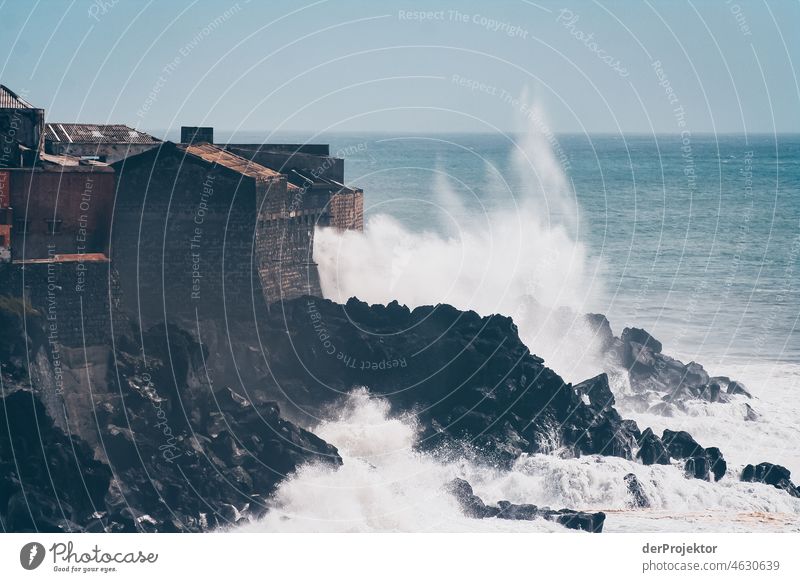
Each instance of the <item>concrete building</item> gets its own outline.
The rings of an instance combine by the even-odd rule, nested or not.
[[[44,152],[44,110],[35,107],[5,87],[0,86],[0,128],[2,148],[0,163],[0,294],[22,298],[48,320],[48,341],[53,345],[51,358],[58,358],[60,346],[75,346],[106,341],[110,332],[107,325],[111,303],[109,289],[115,286],[107,255],[115,185],[113,169],[107,164],[70,155],[55,155]]]
[[[103,318],[120,304],[145,326],[167,320],[234,318],[239,321],[251,319],[262,307],[305,294],[321,295],[319,275],[313,255],[315,227],[363,229],[363,191],[344,185],[344,160],[331,156],[328,145],[254,144],[213,144],[213,127],[183,127],[181,143],[164,142],[124,125],[47,123],[43,111],[0,85],[0,134],[4,155],[0,170],[0,284],[0,291],[30,298],[35,308],[48,310],[59,304],[63,334],[58,341],[79,346],[87,331],[80,322]],[[95,337],[101,339],[112,332],[94,327]],[[83,303],[83,296],[92,297],[91,309]]]
[[[320,219],[316,226],[332,226],[343,229],[363,230],[363,190],[345,185],[344,160],[331,155],[329,144],[252,144],[216,143],[215,145],[258,164],[285,175],[289,183],[299,188],[297,195],[302,198],[302,206],[314,209]],[[214,128],[182,126],[181,131],[182,143],[214,143]]]
[[[41,154],[33,167],[0,169],[0,183],[6,192],[0,205],[4,207],[0,213],[6,223],[11,260],[17,262],[60,255],[87,253],[107,253],[110,221],[115,187],[113,169],[104,163],[84,160],[69,156],[55,156]]]
[[[20,167],[34,163],[42,148],[44,125],[44,110],[33,106],[23,98],[3,85],[0,85],[0,168]]]
[[[160,147],[113,164],[117,174],[117,204],[111,249],[112,261],[127,266],[119,271],[122,290],[138,308],[137,317],[145,320],[211,318],[252,314],[254,301],[279,299],[282,272],[291,273],[292,290],[301,293],[319,293],[319,279],[311,255],[312,218],[299,211],[283,210],[291,208],[294,192],[283,175],[207,143],[190,145],[165,142]],[[272,229],[285,213],[298,226],[281,239]],[[302,216],[306,228],[299,228]]]

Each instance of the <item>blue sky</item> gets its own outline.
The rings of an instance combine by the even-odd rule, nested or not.
[[[391,1],[148,1],[140,0],[22,1],[0,0],[0,81],[46,109],[49,121],[123,122],[152,132],[200,123],[226,129],[275,130],[426,132],[515,130],[528,111],[524,105],[534,101],[544,109],[550,128],[562,132],[800,132],[800,89],[795,65],[800,66],[799,1],[569,1],[559,2]]]

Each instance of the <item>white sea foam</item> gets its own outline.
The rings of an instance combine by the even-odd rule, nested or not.
[[[755,362],[744,364],[728,364],[717,370],[711,369],[712,373],[723,373],[744,383],[753,395],[753,400],[739,395],[730,403],[710,403],[702,401],[690,401],[685,412],[678,411],[671,417],[638,412],[623,405],[619,407],[622,415],[635,420],[643,427],[650,426],[659,435],[664,429],[688,431],[703,447],[715,446],[720,448],[728,461],[738,465],[752,464],[767,461],[783,465],[791,470],[796,481],[800,474],[800,451],[796,448],[800,438],[800,404],[796,397],[800,382],[800,366],[783,363]],[[757,413],[757,420],[746,420],[748,404]]]
[[[498,473],[474,466],[445,464],[412,452],[409,419],[389,419],[384,408],[367,429],[359,415],[376,415],[375,402],[361,402],[341,418],[318,427],[322,437],[342,447],[346,464],[339,470],[308,466],[279,489],[278,503],[293,518],[284,523],[274,513],[258,527],[314,529],[400,530],[553,528],[552,524],[480,523],[464,518],[440,486],[455,476],[466,477],[486,501],[505,500],[610,511],[606,529],[632,531],[797,529],[798,501],[768,486],[739,483],[736,478],[744,464],[768,461],[785,465],[800,477],[800,455],[794,445],[800,441],[800,407],[793,396],[800,385],[800,366],[755,363],[708,370],[743,381],[756,397],[751,402],[742,397],[729,404],[694,402],[671,417],[636,412],[621,405],[622,416],[635,419],[642,428],[688,430],[704,447],[719,446],[730,464],[729,476],[715,484],[685,478],[678,467],[649,467],[615,458],[560,459],[542,454],[520,460],[512,472]],[[364,233],[322,230],[317,233],[314,254],[319,264],[324,295],[341,303],[353,295],[374,304],[396,300],[410,307],[444,302],[485,315],[496,313],[512,316],[526,345],[568,381],[577,382],[603,371],[592,333],[579,314],[595,309],[603,290],[597,279],[598,267],[580,241],[580,213],[539,112],[537,123],[526,123],[526,134],[514,152],[513,166],[524,189],[514,193],[508,211],[490,211],[476,218],[462,208],[444,173],[439,173],[432,196],[452,219],[437,232],[414,232],[387,215],[370,216]],[[626,510],[627,494],[622,477],[629,472],[637,474],[653,504],[651,511]],[[494,167],[487,166],[484,187],[500,190],[508,187]],[[761,417],[746,421],[748,403]],[[334,499],[318,493],[331,490],[341,497]],[[617,332],[630,322],[612,322]],[[625,386],[611,386],[620,394]]]
[[[363,232],[321,229],[316,233],[314,255],[319,265],[323,295],[341,303],[353,296],[370,303],[388,303],[395,300],[410,307],[443,303],[489,315],[497,313],[512,316],[526,344],[569,380],[579,381],[598,369],[590,332],[578,315],[589,310],[602,290],[597,275],[599,267],[579,240],[580,211],[565,174],[553,152],[541,111],[533,121],[527,118],[524,135],[514,146],[512,164],[522,188],[511,194],[499,171],[487,162],[483,187],[497,192],[496,198],[507,200],[504,210],[486,210],[484,215],[476,217],[465,211],[443,170],[438,172],[432,196],[452,219],[440,232],[414,232],[386,214],[371,215]]]
[[[524,522],[495,519],[479,520],[465,517],[453,497],[445,491],[445,485],[456,476],[467,479],[481,498],[490,503],[505,499],[513,502],[607,512],[606,531],[662,529],[692,531],[699,527],[718,530],[794,529],[800,532],[800,501],[770,486],[740,482],[732,475],[715,484],[685,477],[679,466],[646,466],[619,458],[592,456],[566,459],[551,455],[535,455],[521,458],[509,472],[463,461],[447,462],[413,450],[416,432],[412,417],[392,418],[387,402],[358,389],[348,398],[336,417],[319,425],[313,431],[338,448],[345,464],[338,468],[314,464],[306,465],[281,484],[274,498],[274,508],[262,519],[240,529],[244,531],[567,531],[562,527],[547,521]],[[650,510],[632,510],[623,476],[631,472],[637,475],[652,506]]]

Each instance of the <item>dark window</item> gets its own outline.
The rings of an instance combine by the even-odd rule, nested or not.
[[[19,218],[15,220],[16,229],[20,232],[23,233],[27,232],[28,227],[30,221],[26,220],[22,218]]]
[[[58,219],[46,219],[48,227],[48,234],[52,235],[59,234],[61,231],[62,220]]]

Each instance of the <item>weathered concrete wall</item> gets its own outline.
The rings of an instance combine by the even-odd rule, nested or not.
[[[314,224],[320,214],[305,205],[320,202],[298,196],[296,188],[289,192],[285,176],[258,180],[183,154],[181,150],[170,144],[160,149],[113,165],[118,172],[118,186],[111,255],[121,274],[121,283],[135,316],[143,318],[146,325],[163,320],[195,320],[195,312],[202,319],[251,318],[263,300],[270,303],[304,294],[321,294],[318,272],[312,257]]]
[[[284,177],[279,184],[264,184],[259,189],[259,207],[256,244],[260,278],[267,304],[304,295],[321,295],[321,286],[317,266],[312,257],[314,229],[320,218],[321,209],[313,207],[315,201],[303,196],[303,192],[297,188],[288,189]]]
[[[201,319],[252,314],[253,289],[260,300],[261,295],[253,253],[256,219],[255,181],[222,167],[197,160],[172,145],[115,164],[118,174],[118,186],[110,256],[120,272],[122,288],[128,299],[127,306],[147,325],[165,320],[195,320],[196,312]]]
[[[24,260],[46,258],[54,246],[56,254],[91,253],[106,253],[114,193],[114,174],[110,168],[97,169],[81,166],[79,170],[67,167],[62,170],[22,169],[10,170],[10,203],[14,216],[11,232],[12,260]]]
[[[46,322],[47,341],[53,348],[51,359],[58,355],[60,346],[75,347],[86,345],[101,345],[109,343],[112,334],[111,325],[112,311],[117,309],[117,303],[113,298],[119,296],[117,276],[108,261],[87,261],[62,262],[52,261],[29,264],[10,264],[0,266],[0,287],[5,295],[24,298],[31,307],[41,313]]]
[[[343,191],[334,194],[331,198],[329,208],[329,225],[342,230],[352,230],[363,231],[364,224],[363,217],[363,191],[359,190],[349,192]]]

